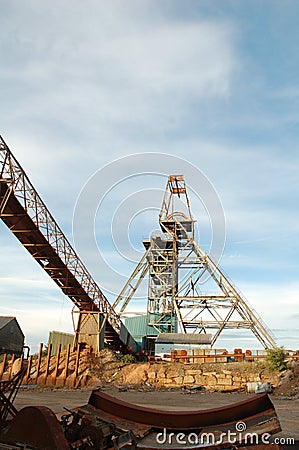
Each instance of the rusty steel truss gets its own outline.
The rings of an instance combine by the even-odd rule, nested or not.
[[[115,311],[76,253],[23,170],[2,138],[0,136],[0,216],[2,220],[53,281],[57,284],[64,294],[69,297],[78,309],[84,316],[84,323],[89,314],[92,322],[96,312],[101,314],[101,320],[96,327],[96,333],[104,333],[105,340],[112,346],[124,349],[129,346],[133,347],[135,343],[124,326],[119,316]],[[80,341],[81,329],[76,329],[77,336]]]
[[[127,307],[145,275],[149,272],[147,316],[147,338],[154,338],[159,332],[204,333],[211,330],[215,330],[211,343],[212,347],[224,329],[250,329],[265,349],[276,347],[274,337],[271,332],[240,292],[223,272],[204,251],[194,239],[194,220],[191,213],[190,204],[185,181],[183,175],[170,175],[168,180],[159,217],[160,228],[162,232],[154,235],[148,241],[143,241],[146,251],[144,255],[116,300],[113,306],[118,309],[120,314],[124,314]],[[217,289],[217,293],[202,292],[207,284],[206,279]]]

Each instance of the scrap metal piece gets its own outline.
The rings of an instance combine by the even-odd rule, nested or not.
[[[1,381],[0,384],[0,425],[3,426],[9,416],[15,417],[18,412],[13,403],[18,392],[24,376],[26,371],[26,364],[25,366],[13,376],[10,380],[6,381]]]
[[[215,450],[244,448],[254,450],[262,450],[264,443],[260,438],[265,435],[269,436],[282,430],[273,405],[267,394],[262,394],[234,404],[206,410],[184,411],[169,411],[149,408],[125,402],[110,396],[99,390],[94,390],[91,395],[88,404],[70,411],[68,415],[62,416],[60,424],[52,411],[45,407],[25,407],[0,431],[0,442],[13,445],[18,444],[25,445],[29,448],[48,450],[66,450],[70,448],[83,449],[91,448],[102,449],[158,450],[163,449],[206,449]],[[229,433],[236,433],[237,439],[232,445]],[[248,440],[248,433],[254,437]]]
[[[89,400],[89,404],[102,411],[111,414],[116,417],[141,424],[149,425],[153,427],[173,429],[191,429],[237,421],[246,418],[271,411],[275,414],[275,409],[270,399],[267,394],[262,394],[234,404],[206,410],[186,411],[172,411],[149,408],[125,402],[110,396],[98,390],[94,390],[91,395]]]
[[[36,449],[51,450],[69,450],[69,445],[65,437],[60,424],[54,413],[49,408],[41,406],[30,406],[22,409],[8,424],[0,433],[0,442],[7,444],[26,444]]]
[[[101,418],[101,420],[113,423],[120,434],[130,431],[134,433],[136,440],[135,448],[144,450],[163,449],[201,449],[220,450],[226,448],[240,448],[244,446],[249,449],[262,449],[263,442],[260,438],[264,435],[270,436],[282,430],[273,405],[267,394],[262,394],[234,404],[207,410],[185,411],[168,411],[145,407],[128,403],[110,396],[98,390],[92,392],[89,403],[80,409],[86,414],[94,415]],[[237,439],[233,445],[229,438],[230,433],[236,433]],[[178,440],[185,436],[184,445],[179,445]],[[193,441],[188,442],[188,436],[192,435]],[[247,436],[253,435],[252,439]],[[278,449],[280,446],[272,447]]]

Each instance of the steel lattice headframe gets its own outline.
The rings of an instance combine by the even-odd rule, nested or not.
[[[243,328],[251,330],[265,348],[276,347],[274,336],[248,302],[223,272],[204,251],[194,239],[194,220],[191,213],[190,204],[185,181],[183,175],[170,175],[168,180],[159,217],[159,221],[162,233],[152,236],[148,241],[143,241],[146,249],[145,253],[113,305],[122,314],[126,314],[126,308],[136,292],[146,274],[149,273],[147,312],[147,337],[152,338],[160,332],[205,333],[209,330],[215,330],[211,343],[213,346],[224,329],[236,329]],[[217,293],[209,294],[202,292],[202,278],[208,274],[210,279],[217,288]]]

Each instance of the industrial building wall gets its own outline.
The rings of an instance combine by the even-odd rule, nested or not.
[[[95,311],[95,312],[90,311],[86,312],[81,311],[79,316],[77,328],[76,333],[76,339],[77,343],[84,343],[92,347],[94,351],[98,351],[104,347],[104,334],[105,328],[102,329],[101,333],[98,332],[101,328],[101,325],[104,319],[103,314],[99,312]]]
[[[0,353],[14,353],[20,355],[22,351],[24,344],[24,336],[16,320],[15,318],[10,321],[0,329]]]
[[[136,352],[140,350],[140,340],[133,337],[124,324],[122,324],[121,327],[120,334],[122,341],[123,342],[124,342],[129,350],[132,351]]]
[[[128,330],[135,340],[140,343],[142,342],[142,338],[147,335],[154,336],[158,336],[159,332],[152,326],[147,326],[147,320],[155,322],[159,319],[159,314],[150,313],[149,315],[145,314],[132,317],[125,318],[125,325]],[[176,318],[173,318],[173,324],[174,332],[178,331],[177,330],[177,322]],[[164,330],[167,331],[169,330]]]
[[[125,325],[129,332],[134,338],[137,342],[141,342],[143,337],[146,335],[146,322],[147,318],[146,313],[145,315],[141,315],[132,317],[125,318],[124,323],[125,321]]]
[[[75,335],[73,334],[63,332],[55,331],[50,331],[49,334],[48,345],[52,344],[51,356],[52,355],[56,355],[58,345],[61,344],[61,347],[63,351],[68,345],[68,344],[73,345]]]

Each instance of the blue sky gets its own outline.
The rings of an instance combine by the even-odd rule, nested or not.
[[[72,222],[76,199],[88,179],[99,169],[119,158],[138,153],[157,152],[157,173],[167,174],[167,164],[160,162],[159,152],[181,158],[200,168],[219,194],[226,219],[226,243],[221,265],[269,325],[280,337],[278,343],[293,347],[299,344],[299,290],[298,143],[299,55],[297,50],[299,9],[297,1],[187,1],[91,1],[28,1],[24,3],[12,0],[1,2],[0,53],[1,133],[65,233],[72,241]],[[49,329],[72,331],[70,300],[63,296],[1,222],[0,227],[0,315],[16,315],[33,349],[41,341],[46,342]],[[95,217],[97,244],[106,260],[126,277],[135,265],[121,257],[107,237],[111,231],[111,219],[120,205],[120,191],[128,196],[139,190],[145,193],[135,200],[139,212],[150,198],[153,209],[137,215],[130,226],[129,237],[140,254],[140,240],[157,227],[156,221],[165,180],[162,176],[143,175],[143,168],[135,178],[124,182],[119,190],[113,189]],[[96,248],[92,246],[79,253],[89,269],[103,289],[114,284],[113,274],[104,279]],[[201,245],[208,247],[211,236],[202,205],[194,200],[192,209],[198,221]],[[121,208],[114,233],[128,228],[127,216],[121,217]],[[125,165],[120,168],[119,179],[124,178],[129,170]],[[153,197],[151,188],[158,190]]]

